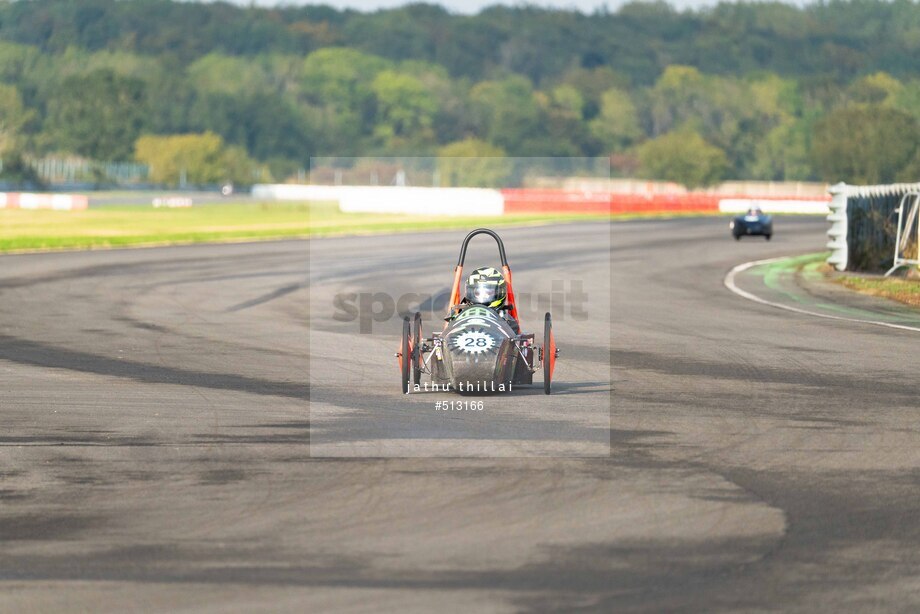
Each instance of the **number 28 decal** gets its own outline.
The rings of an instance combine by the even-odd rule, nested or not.
[[[453,342],[454,347],[464,352],[476,354],[486,352],[495,346],[495,339],[491,336],[483,332],[477,331],[467,331],[454,337]]]

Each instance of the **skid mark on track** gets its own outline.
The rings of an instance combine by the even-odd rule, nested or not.
[[[94,374],[127,378],[146,383],[181,385],[243,392],[261,395],[287,397],[302,400],[309,400],[308,386],[304,383],[273,381],[231,374],[190,371],[159,365],[131,362],[12,337],[0,334],[0,358],[11,362],[49,368],[55,368]]]

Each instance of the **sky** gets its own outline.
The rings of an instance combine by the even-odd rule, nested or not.
[[[627,0],[529,0],[525,3],[518,0],[424,0],[427,2],[444,6],[452,12],[468,14],[475,13],[484,7],[499,4],[513,6],[523,4],[557,8],[574,9],[589,13],[605,6],[614,11]],[[382,8],[391,8],[407,4],[409,0],[323,0],[319,2],[309,2],[302,0],[255,0],[255,4],[261,6],[325,4],[338,8],[350,8],[363,11],[371,11]],[[669,0],[668,3],[679,9],[709,6],[716,4],[718,0]],[[250,4],[245,0],[235,0],[241,4]]]

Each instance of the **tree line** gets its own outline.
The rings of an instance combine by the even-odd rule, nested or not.
[[[264,8],[151,0],[120,2],[113,0],[36,0],[0,4],[0,150],[8,170],[23,156],[72,155],[107,161],[137,160],[152,165],[158,181],[175,182],[180,171],[191,182],[209,182],[220,175],[245,183],[255,177],[283,179],[309,165],[310,156],[609,156],[614,174],[674,180],[694,187],[729,178],[845,181],[863,183],[920,179],[920,5],[910,0],[832,1],[800,7],[769,3],[725,4],[699,11],[679,11],[663,3],[642,3],[590,14],[559,10],[493,7],[471,16],[451,14],[438,6],[419,4],[369,14],[320,6]]]

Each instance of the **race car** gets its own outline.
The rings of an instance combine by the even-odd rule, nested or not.
[[[551,313],[545,313],[542,345],[535,344],[535,334],[522,334],[512,286],[512,277],[501,238],[492,230],[481,228],[469,233],[463,241],[455,270],[447,315],[443,329],[426,338],[423,333],[421,313],[415,313],[412,325],[408,316],[404,318],[399,350],[396,354],[400,370],[400,384],[402,392],[421,391],[422,374],[429,374],[432,386],[425,385],[425,390],[450,391],[472,393],[510,392],[514,387],[533,384],[533,374],[542,366],[544,394],[550,394],[555,362],[559,352],[553,335]],[[501,262],[501,270],[491,267],[479,267],[464,281],[463,270],[467,247],[473,237],[482,234],[489,235],[496,241]],[[410,385],[410,370],[414,386]]]
[[[741,237],[747,235],[762,235],[766,240],[770,240],[773,232],[772,220],[772,216],[766,214],[760,209],[755,207],[748,210],[746,214],[740,215],[734,218],[729,225],[735,240],[740,240]]]

